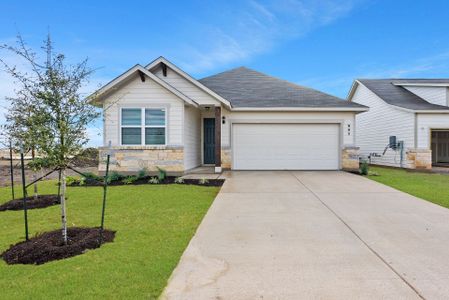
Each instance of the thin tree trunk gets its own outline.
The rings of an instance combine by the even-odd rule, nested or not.
[[[38,198],[38,189],[37,182],[35,182],[33,186],[34,186],[34,200],[37,200]],[[32,156],[32,160],[34,163],[35,157],[35,153],[34,146],[31,151]],[[36,174],[36,170],[33,170],[33,181],[35,181],[37,179]]]
[[[67,229],[66,210],[66,204],[65,200],[66,190],[66,178],[65,169],[64,167],[61,171],[61,193],[60,197],[61,207],[62,230],[63,240],[64,240],[64,244],[67,244]]]

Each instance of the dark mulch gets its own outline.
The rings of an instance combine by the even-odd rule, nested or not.
[[[43,264],[47,262],[71,257],[85,253],[89,249],[94,249],[100,246],[100,228],[90,228],[72,227],[68,229],[68,244],[64,246],[61,230],[57,230],[43,233],[26,241],[20,242],[12,246],[0,256],[9,264]],[[112,242],[115,237],[115,231],[107,230],[103,230],[103,242]]]
[[[60,204],[60,198],[55,193],[50,195],[38,195],[37,200],[32,196],[26,198],[27,209],[43,208],[55,205]],[[12,200],[7,202],[0,205],[0,211],[13,210],[23,210],[23,198]]]
[[[224,179],[208,179],[206,183],[201,183],[201,180],[197,179],[184,179],[184,182],[180,184],[192,185],[207,186],[211,186],[215,187],[224,185]],[[154,176],[147,176],[137,180],[131,183],[127,184],[123,183],[121,180],[115,181],[108,183],[108,186],[134,185],[150,184],[148,180]],[[102,186],[104,181],[99,181],[88,178],[83,186]],[[174,180],[178,177],[172,176],[168,176],[163,180],[156,184],[151,185],[168,184],[177,184]],[[76,182],[68,186],[77,186],[81,186]]]

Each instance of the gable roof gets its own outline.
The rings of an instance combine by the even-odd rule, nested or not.
[[[166,65],[171,69],[190,82],[194,85],[222,103],[229,108],[231,107],[231,106],[230,102],[214,92],[207,87],[202,84],[197,80],[182,70],[174,64],[172,63],[164,57],[160,55],[160,57],[151,62],[145,66],[146,69],[150,71],[155,68],[161,64],[165,64]]]
[[[234,69],[201,79],[198,81],[232,103],[232,106],[236,108],[289,108],[328,108],[359,109],[367,110],[367,107],[359,104],[347,101],[313,89],[301,86],[243,67]]]
[[[105,96],[109,93],[113,91],[121,84],[131,77],[140,72],[143,76],[147,76],[164,88],[174,94],[187,103],[193,106],[197,107],[198,105],[196,102],[178,90],[174,87],[150,72],[141,65],[137,64],[102,87],[98,90],[87,97],[93,103],[91,104],[97,105],[104,100]]]
[[[357,84],[361,83],[388,104],[402,108],[417,111],[449,111],[449,107],[440,105],[432,104],[406,89],[401,85],[407,85],[407,83],[430,83],[432,79],[357,79],[349,94],[348,99],[351,99]]]

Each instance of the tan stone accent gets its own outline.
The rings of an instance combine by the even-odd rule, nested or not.
[[[232,162],[231,151],[232,153],[231,149],[223,149],[222,147],[221,152],[221,167],[224,169],[231,169],[231,160]]]
[[[151,173],[153,172],[157,172],[157,166],[169,172],[179,174],[184,173],[184,152],[182,148],[156,147],[139,147],[133,146],[131,147],[114,147],[110,150],[111,154],[110,163],[110,171],[115,171],[126,174],[136,173],[145,168]],[[104,172],[106,168],[106,157],[108,149],[104,148],[100,148],[100,157],[99,172]]]
[[[359,170],[359,147],[345,147],[342,151],[342,169],[347,171],[358,172]]]
[[[432,169],[432,154],[431,150],[427,149],[408,149],[406,155],[407,163],[407,167],[411,169],[429,170]]]

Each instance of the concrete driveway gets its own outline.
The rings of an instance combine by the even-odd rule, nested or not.
[[[174,272],[161,299],[380,299],[449,299],[449,210],[414,197],[356,175],[340,172],[268,172],[231,172],[224,174],[228,179],[208,212]]]

